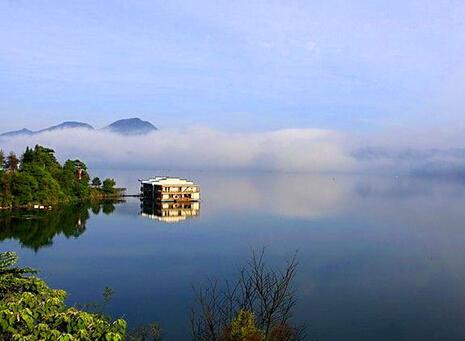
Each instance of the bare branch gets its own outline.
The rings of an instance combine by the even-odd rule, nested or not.
[[[263,332],[263,340],[271,341],[278,340],[287,340],[292,341],[305,339],[305,328],[295,326],[290,323],[292,313],[296,303],[294,290],[292,284],[296,274],[297,264],[297,251],[287,263],[283,271],[265,266],[265,248],[258,252],[252,250],[251,260],[240,270],[238,280],[233,283],[226,281],[223,287],[219,287],[217,281],[209,281],[208,288],[195,290],[196,296],[197,310],[193,310],[191,320],[192,337],[196,341],[223,341],[225,332],[230,326],[231,322],[240,311],[249,311],[254,314],[256,326]]]

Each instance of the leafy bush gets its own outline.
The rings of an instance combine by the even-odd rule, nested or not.
[[[251,311],[245,310],[240,310],[229,326],[226,327],[223,334],[222,341],[264,341],[263,333],[257,328],[255,321],[255,317]]]
[[[104,340],[113,341],[124,340],[126,332],[126,322],[121,319],[110,321],[103,316],[78,310],[65,305],[66,291],[49,288],[44,281],[30,275],[32,269],[24,269],[13,267],[17,260],[16,254],[11,252],[0,253],[0,339],[5,340]]]

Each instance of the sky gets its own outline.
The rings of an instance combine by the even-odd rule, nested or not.
[[[409,1],[259,1],[142,1],[40,1],[2,0],[0,7],[0,131],[23,128],[37,129],[67,120],[79,120],[101,127],[119,118],[136,116],[150,121],[161,129],[200,126],[230,133],[274,131],[284,129],[325,129],[345,134],[381,134],[408,129],[420,131],[440,130],[446,136],[453,130],[458,137],[465,126],[465,58],[465,2],[433,0]]]

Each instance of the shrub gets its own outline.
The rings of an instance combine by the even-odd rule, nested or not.
[[[240,310],[237,315],[232,321],[230,325],[226,327],[221,340],[224,341],[263,341],[264,339],[263,335],[257,327],[255,322],[255,318],[254,314],[250,311],[246,310]]]
[[[238,281],[226,281],[224,286],[219,286],[218,281],[210,281],[207,287],[196,289],[196,306],[192,309],[191,322],[192,339],[196,341],[223,340],[228,341],[299,341],[305,338],[305,327],[294,325],[291,320],[293,309],[295,305],[295,297],[292,282],[295,276],[297,264],[296,256],[290,259],[283,270],[276,269],[265,265],[264,256],[264,249],[259,253],[253,252],[251,259],[240,271]]]
[[[36,277],[30,275],[32,269],[23,269],[13,267],[17,259],[16,255],[10,251],[6,253],[0,253],[0,340],[36,340],[40,339],[49,340],[109,340],[113,341],[124,340],[126,332],[126,322],[121,319],[111,321],[100,315],[82,311],[66,306],[64,302],[66,295],[65,291],[52,289],[47,286],[45,282]]]

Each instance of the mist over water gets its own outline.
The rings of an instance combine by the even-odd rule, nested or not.
[[[110,167],[128,169],[184,169],[207,170],[248,170],[309,172],[347,170],[352,167],[353,159],[345,154],[340,135],[333,131],[318,129],[289,129],[259,133],[228,133],[206,128],[190,128],[183,130],[175,130],[159,131],[144,135],[125,136],[108,132],[79,129],[64,129],[60,131],[47,132],[32,136],[20,136],[10,139],[6,138],[1,141],[3,149],[21,152],[26,147],[38,143],[55,149],[61,158],[78,158],[84,160],[94,167]]]
[[[159,130],[148,134],[127,136],[100,130],[74,129],[63,129],[27,136],[20,136],[0,138],[0,148],[7,152],[11,150],[19,154],[28,146],[39,144],[55,149],[60,160],[79,159],[84,161],[93,169],[98,168],[155,170],[159,169],[171,172],[193,170],[200,171],[306,173],[352,173],[406,175],[465,179],[465,149],[460,147],[462,138],[455,133],[446,138],[443,134],[432,132],[425,139],[426,130],[392,130],[389,135],[368,135],[362,136],[325,129],[286,129],[264,132],[233,133],[213,129],[206,127],[190,127],[192,128]]]

